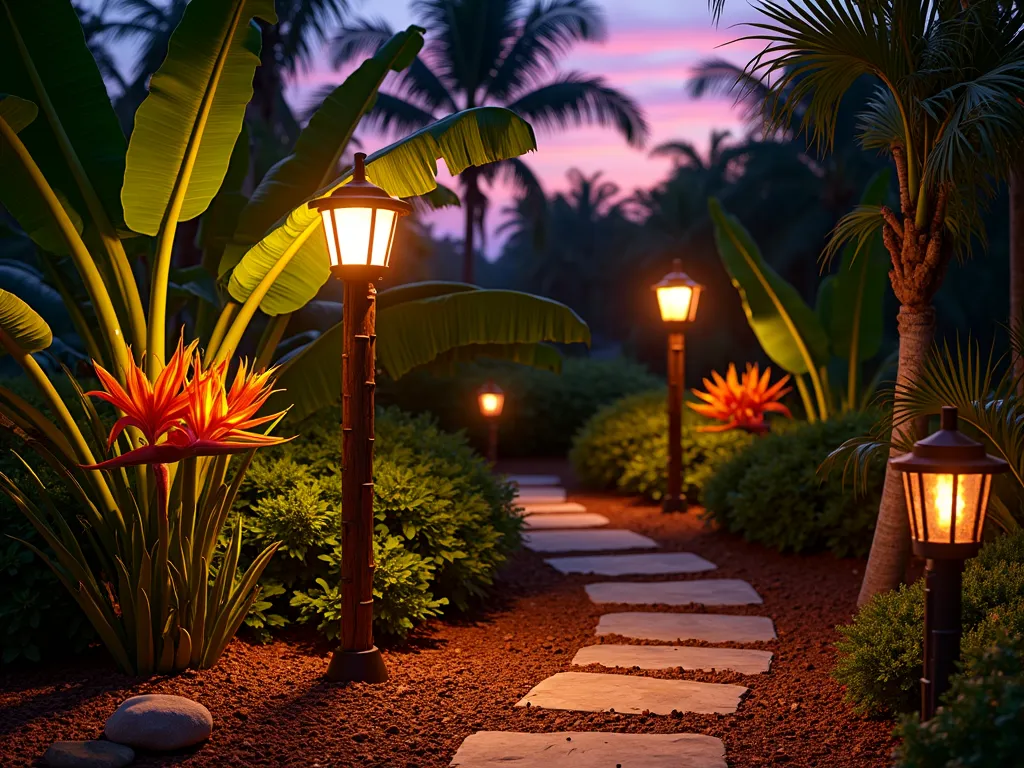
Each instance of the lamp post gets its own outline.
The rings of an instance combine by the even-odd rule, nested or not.
[[[477,397],[481,414],[487,419],[489,428],[488,439],[488,459],[493,464],[497,464],[498,452],[498,420],[503,410],[505,396],[503,390],[492,381],[488,381],[485,385],[478,390]]]
[[[375,567],[373,552],[373,466],[375,359],[375,309],[376,289],[372,283],[383,276],[389,264],[398,218],[409,213],[411,206],[365,180],[365,153],[356,153],[352,180],[328,197],[312,201],[307,205],[321,213],[332,275],[344,282],[343,314],[342,455],[343,480],[341,589],[342,599],[341,643],[333,654],[327,672],[328,679],[339,681],[383,682],[389,677],[380,653],[373,641],[373,582]]]
[[[942,409],[940,431],[916,443],[912,452],[891,460],[890,464],[902,473],[915,555],[926,558],[925,601],[924,674],[922,678],[922,722],[934,716],[939,698],[949,688],[949,678],[960,656],[962,575],[965,560],[977,554],[994,475],[1008,470],[1006,462],[986,454],[984,446],[959,432],[957,408],[947,406]]]
[[[703,286],[694,281],[682,271],[681,259],[674,259],[672,271],[651,288],[656,292],[661,317],[668,330],[668,400],[667,405],[669,424],[668,492],[663,502],[663,512],[685,511],[688,505],[682,494],[682,458],[681,454],[682,406],[685,372],[685,345],[684,330],[688,324],[694,320]]]

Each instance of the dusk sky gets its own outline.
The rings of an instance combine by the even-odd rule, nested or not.
[[[549,192],[565,188],[565,172],[574,167],[588,174],[600,170],[627,193],[640,186],[650,186],[665,177],[671,162],[663,158],[649,158],[649,150],[663,141],[687,139],[704,149],[711,129],[724,128],[742,132],[730,99],[692,101],[685,92],[691,67],[700,60],[719,55],[743,65],[753,50],[751,43],[719,47],[743,33],[731,25],[753,18],[749,5],[741,0],[728,3],[726,13],[717,29],[712,23],[706,0],[603,0],[608,32],[605,43],[581,45],[563,62],[562,68],[600,76],[635,99],[644,110],[651,129],[649,144],[643,150],[631,148],[611,129],[575,128],[559,134],[538,130],[539,151],[526,158]],[[353,4],[355,13],[386,19],[396,30],[416,21],[407,0],[378,0]],[[342,76],[325,65],[302,75],[292,86],[292,101],[302,106],[310,88],[340,82]],[[459,232],[461,213],[453,210],[433,214],[438,232]],[[489,229],[493,230],[500,221],[499,209],[508,202],[507,192],[493,195]],[[388,139],[363,134],[362,139],[369,152]],[[119,51],[127,62],[131,50]]]

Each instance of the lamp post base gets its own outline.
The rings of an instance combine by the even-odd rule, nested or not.
[[[683,498],[678,498],[666,497],[662,503],[662,509],[663,513],[672,513],[687,512],[689,508],[688,502]]]
[[[334,650],[327,672],[328,679],[335,682],[351,682],[382,683],[388,680],[389,676],[379,649],[375,646],[366,651],[345,651],[341,649]]]

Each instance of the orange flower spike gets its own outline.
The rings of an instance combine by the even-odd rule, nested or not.
[[[743,375],[738,373],[734,364],[730,364],[724,379],[716,372],[712,372],[713,382],[704,378],[704,385],[708,392],[692,391],[704,402],[689,405],[695,412],[724,423],[719,425],[700,427],[701,431],[723,431],[734,428],[763,428],[765,412],[776,412],[791,418],[790,410],[778,400],[790,391],[786,386],[790,378],[789,374],[769,387],[771,371],[767,366],[762,375],[757,364],[747,364]]]
[[[125,388],[107,371],[93,360],[94,369],[104,390],[91,391],[86,394],[109,402],[124,414],[114,425],[108,438],[108,449],[127,426],[137,427],[150,445],[156,444],[158,440],[177,426],[186,406],[186,399],[181,392],[195,342],[184,348],[180,339],[178,346],[167,367],[162,370],[155,382],[151,383],[141,368],[132,362],[130,368],[125,371]]]

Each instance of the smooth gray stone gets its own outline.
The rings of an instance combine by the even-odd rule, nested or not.
[[[670,680],[619,674],[563,672],[547,678],[532,689],[516,706],[521,707],[530,706],[551,709],[593,712],[613,711],[617,713],[636,714],[648,711],[654,714],[669,715],[674,711],[704,714],[731,714],[735,712],[742,697],[749,690],[743,686],[703,683],[686,680]]]
[[[473,734],[464,741],[450,764],[451,768],[493,768],[508,766],[523,768],[616,768],[727,768],[724,743],[719,739],[699,734],[637,734],[598,732],[571,732],[537,733],[484,731]]]
[[[566,501],[566,492],[564,488],[551,486],[528,486],[519,488],[516,500],[520,503],[562,503]]]
[[[559,486],[561,483],[561,477],[554,475],[549,475],[539,474],[535,475],[527,474],[521,474],[517,475],[509,475],[506,479],[510,482],[522,487],[529,486]]]
[[[585,666],[595,664],[610,668],[638,668],[648,670],[671,669],[680,667],[685,670],[728,670],[743,674],[760,674],[769,672],[772,656],[771,652],[747,649],[648,645],[626,645],[600,644],[581,648],[570,663],[575,666]]]
[[[44,752],[43,763],[51,768],[123,768],[134,761],[135,753],[130,747],[106,741],[92,740],[88,741],[57,741]]]
[[[529,549],[539,552],[605,551],[650,548],[657,548],[659,545],[651,539],[631,531],[622,529],[603,529],[601,530],[555,531],[543,531],[527,532],[523,534],[524,545]]]
[[[610,521],[607,517],[594,513],[577,513],[569,514],[532,515],[525,517],[525,530],[564,529],[580,529],[597,528],[608,525]]]
[[[673,642],[688,640],[696,640],[714,643],[734,642],[745,643],[776,640],[776,636],[772,619],[760,616],[741,616],[709,614],[637,612],[623,612],[601,615],[596,631],[597,636],[615,634],[637,639]]]
[[[660,604],[678,606],[697,604],[716,606],[756,605],[763,602],[759,595],[747,581],[732,579],[703,579],[688,581],[647,582],[605,582],[587,585],[586,590],[592,601],[598,604],[619,603],[641,605],[656,605]]]
[[[523,509],[523,516],[538,514],[582,513],[588,511],[585,505],[575,502],[547,503],[538,503],[529,502],[517,504]]]
[[[106,738],[117,743],[154,751],[174,751],[200,743],[208,739],[212,732],[213,722],[212,715],[206,707],[185,697],[159,694],[149,694],[129,698],[122,703],[106,722],[104,729]]]
[[[624,555],[592,555],[551,558],[544,561],[563,574],[577,573],[612,576],[635,575],[660,575],[692,573],[716,569],[716,565],[692,553],[682,552],[657,552],[651,553]]]

